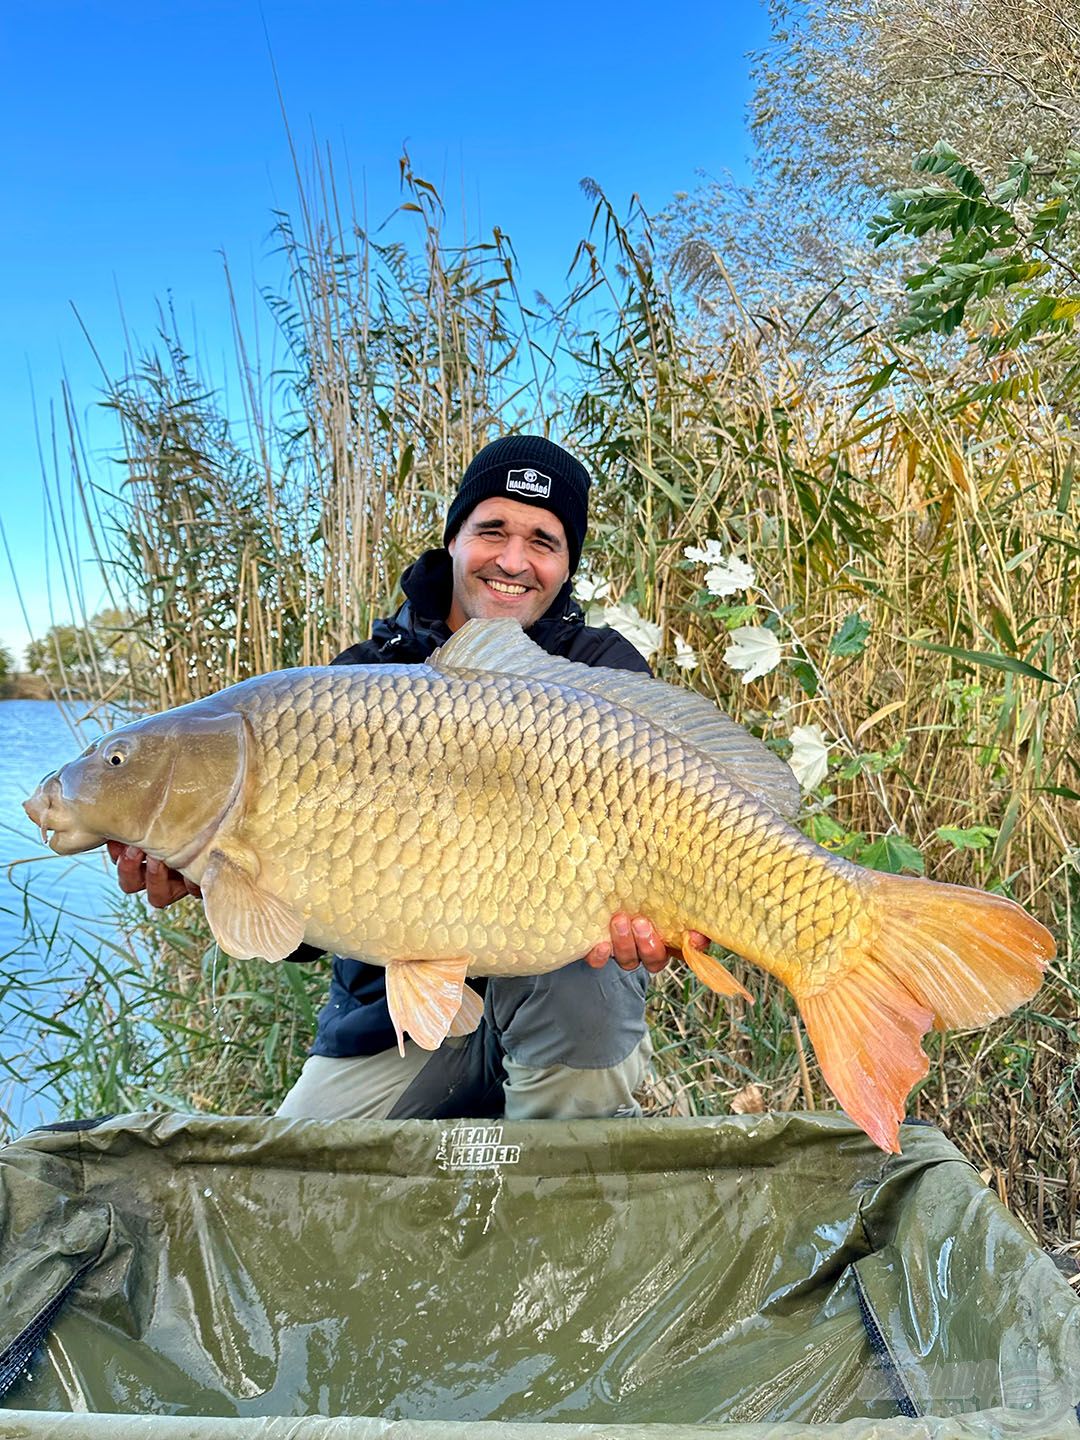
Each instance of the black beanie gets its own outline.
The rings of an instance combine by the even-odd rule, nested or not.
[[[478,453],[467,468],[458,491],[448,510],[443,542],[447,546],[470,512],[482,501],[497,496],[544,508],[558,516],[564,527],[570,555],[570,574],[574,573],[578,565],[586,530],[590,477],[584,466],[564,449],[543,437],[528,435],[509,435],[493,441]]]

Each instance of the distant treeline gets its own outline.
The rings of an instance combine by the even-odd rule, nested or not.
[[[0,698],[98,699],[107,691],[128,690],[134,671],[141,661],[134,617],[130,612],[106,608],[82,624],[52,624],[42,637],[32,640],[24,650],[24,670],[18,670],[10,649],[0,645]]]

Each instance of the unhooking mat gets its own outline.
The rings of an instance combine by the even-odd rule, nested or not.
[[[133,1115],[79,1130],[36,1131],[0,1152],[0,1437],[195,1440],[388,1440],[719,1435],[731,1440],[1039,1437],[1080,1436],[1080,1301],[952,1145],[931,1128],[904,1127],[902,1156],[886,1157],[839,1115],[529,1123],[341,1122]]]

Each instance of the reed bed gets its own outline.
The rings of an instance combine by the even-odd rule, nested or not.
[[[1032,908],[1058,936],[1059,955],[1032,1006],[986,1031],[930,1037],[931,1072],[912,1100],[914,1114],[943,1127],[1045,1244],[1078,1245],[1077,1121],[1080,1024],[1080,583],[1080,495],[1070,423],[1032,391],[1018,398],[963,405],[962,362],[933,364],[870,333],[817,357],[785,339],[796,327],[745,317],[734,300],[724,338],[704,338],[657,266],[646,216],[619,217],[597,191],[564,303],[525,303],[510,242],[450,243],[438,194],[403,161],[399,226],[372,238],[353,216],[326,158],[303,183],[295,215],[278,217],[290,279],[285,294],[265,296],[273,338],[268,359],[233,305],[241,405],[230,415],[175,333],[107,386],[119,426],[121,483],[109,490],[86,469],[74,420],[66,448],[101,570],[133,641],[119,698],[159,708],[282,665],[320,663],[362,635],[392,601],[403,564],[438,538],[447,499],[471,453],[500,429],[534,429],[569,442],[595,474],[592,533],[582,572],[614,602],[658,625],[657,672],[705,692],[784,755],[796,727],[817,726],[828,748],[828,773],[807,793],[802,822],[817,839],[865,862],[1003,890]],[[71,1002],[40,1071],[71,1115],[151,1103],[228,1111],[271,1110],[300,1065],[327,975],[317,967],[268,968],[218,959],[194,903],[154,916],[130,908],[114,951],[72,968]],[[787,995],[768,976],[743,975],[758,1002],[718,1001],[675,965],[654,989],[655,1110],[690,1113],[832,1105]],[[685,549],[710,540],[751,566],[755,580],[734,598],[711,595]],[[769,628],[783,649],[779,665],[749,685],[724,661],[735,628]],[[30,1004],[29,1035],[50,1030]]]

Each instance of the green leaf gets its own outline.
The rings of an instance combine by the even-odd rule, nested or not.
[[[943,826],[936,829],[935,833],[938,838],[951,845],[957,850],[982,850],[987,848],[996,837],[998,832],[996,827],[982,825],[966,828]]]
[[[992,862],[995,866],[999,865],[1004,855],[1020,815],[1021,791],[1015,791],[1008,805],[993,849]]]
[[[860,832],[852,832],[847,830],[830,816],[824,813],[816,813],[806,818],[803,827],[808,837],[833,853],[855,861],[859,861],[865,842],[865,836]]]
[[[818,677],[812,666],[805,661],[788,659],[787,665],[806,695],[810,698],[815,698],[818,692]]]
[[[890,747],[887,752],[864,752],[849,759],[837,772],[840,779],[848,780],[856,778],[865,773],[879,774],[894,765],[906,747],[907,741],[903,738]]]
[[[1068,513],[1072,493],[1075,463],[1075,457],[1071,456],[1066,465],[1063,473],[1055,508],[1057,514],[1063,516]]]
[[[827,847],[834,847],[848,838],[848,833],[842,825],[826,813],[819,813],[808,816],[805,825],[805,833],[818,844]]]
[[[920,875],[925,874],[925,864],[920,851],[901,835],[889,834],[871,843],[864,850],[861,857],[861,863],[876,870],[897,874],[907,871]]]
[[[713,608],[710,612],[714,618],[721,619],[728,630],[732,630],[740,626],[756,622],[758,614],[758,609],[756,605],[728,605],[724,604]]]
[[[865,391],[855,404],[854,409],[858,410],[865,402],[889,383],[899,366],[899,360],[894,360],[887,363],[873,374]]]
[[[976,199],[985,195],[985,188],[973,171],[960,160],[958,155],[943,140],[939,140],[931,149],[917,157],[913,167],[916,171],[944,175],[953,182],[964,195]]]
[[[862,654],[865,649],[865,643],[871,629],[870,623],[862,620],[860,614],[856,611],[845,619],[839,631],[831,640],[829,646],[829,654],[841,657],[853,657]]]
[[[1022,675],[1045,682],[1057,685],[1061,683],[1056,677],[1015,657],[992,652],[971,651],[956,647],[952,647],[926,641],[913,639],[908,642],[920,648],[950,656],[966,663]]]

